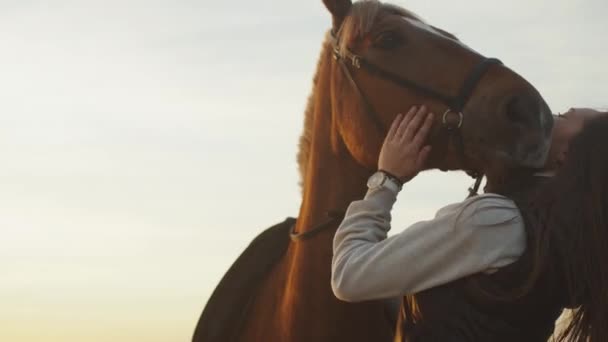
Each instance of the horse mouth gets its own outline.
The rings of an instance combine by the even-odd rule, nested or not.
[[[513,166],[539,169],[544,167],[548,158],[551,145],[551,140],[549,136],[539,144],[533,144],[533,145],[521,143],[516,145],[513,150],[509,152],[499,149],[494,151],[496,157],[504,160],[509,164]]]
[[[528,153],[520,157],[519,160],[520,165],[527,167],[536,168],[540,168],[544,167],[547,161],[549,153],[550,147],[550,141],[543,144],[544,146],[536,151]]]

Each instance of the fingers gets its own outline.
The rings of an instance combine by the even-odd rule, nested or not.
[[[413,106],[405,115],[401,114],[397,115],[391,126],[387,135],[386,140],[394,140],[397,142],[412,143],[419,147],[423,145],[432,127],[434,114],[432,113],[428,113],[426,106],[417,107]]]
[[[378,168],[388,170],[405,181],[409,180],[415,176],[418,172],[424,168],[431,150],[431,146],[424,146],[433,124],[433,114],[428,112],[425,106],[420,107],[414,106],[404,115],[398,114],[392,123],[380,152],[378,163]]]
[[[387,132],[386,140],[390,140],[394,138],[401,122],[403,118],[403,114],[399,113],[393,121],[388,133]]]
[[[400,139],[400,140],[404,138],[407,129],[411,121],[417,112],[418,111],[418,107],[414,106],[410,108],[410,109],[405,116],[401,122],[399,126],[395,135],[396,138]]]
[[[405,129],[405,134],[404,132],[403,139],[407,142],[411,142],[418,131],[421,125],[424,121],[427,115],[427,110],[426,106],[421,106],[416,112]]]
[[[414,135],[412,142],[415,146],[422,146],[426,141],[433,124],[434,114],[432,113],[428,113],[424,119],[422,125]]]

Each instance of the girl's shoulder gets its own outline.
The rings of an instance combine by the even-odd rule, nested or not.
[[[437,218],[442,217],[453,217],[455,223],[463,224],[467,225],[472,224],[480,226],[487,226],[500,225],[507,222],[520,219],[521,215],[514,201],[504,196],[493,193],[486,193],[471,197],[461,202],[454,203],[444,207],[437,212]]]

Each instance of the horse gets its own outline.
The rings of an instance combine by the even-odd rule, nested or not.
[[[332,292],[330,282],[333,236],[349,203],[365,196],[367,178],[376,170],[379,152],[389,126],[398,113],[423,103],[437,115],[428,140],[432,150],[425,169],[462,170],[475,177],[493,174],[507,166],[540,167],[547,156],[552,125],[551,111],[538,91],[520,75],[506,67],[499,60],[484,57],[451,34],[428,23],[407,9],[373,0],[366,0],[354,3],[349,0],[323,0],[332,17],[332,26],[323,42],[311,93],[308,100],[297,158],[301,180],[302,202],[297,220],[290,218],[260,235],[230,269],[208,302],[194,334],[194,341],[328,342],[343,341],[392,341],[395,329],[394,321],[386,315],[386,304],[380,300],[353,304],[339,301]],[[215,328],[213,338],[208,332]]]

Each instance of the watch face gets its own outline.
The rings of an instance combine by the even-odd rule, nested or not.
[[[369,188],[376,188],[382,185],[384,181],[386,176],[381,172],[377,172],[371,176],[368,180],[368,182],[367,184]]]

